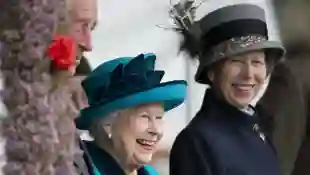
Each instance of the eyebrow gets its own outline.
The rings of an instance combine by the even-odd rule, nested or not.
[[[87,22],[91,22],[92,24],[92,28],[96,27],[98,22],[97,19],[94,19],[94,20],[90,18],[84,17],[86,18],[76,18],[76,21],[79,22],[85,22],[83,23]]]
[[[145,112],[141,112],[140,115],[141,116],[145,115],[146,116],[158,118],[162,118],[164,116],[162,115],[149,115],[149,113]]]

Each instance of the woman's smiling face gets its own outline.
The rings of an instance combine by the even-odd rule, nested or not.
[[[267,74],[267,68],[265,58],[265,54],[263,50],[259,51],[255,51],[249,52],[231,57],[224,61],[222,65],[220,65],[219,70],[215,72],[211,71],[208,74],[209,78],[215,86],[217,88],[219,88],[221,93],[226,101],[232,105],[238,108],[243,108],[249,105],[250,103],[257,94],[265,81]]]
[[[153,103],[134,107],[136,108],[127,109],[121,112],[119,117],[117,117],[117,121],[114,122],[111,128],[111,137],[114,151],[117,157],[124,163],[132,165],[139,165],[146,164],[150,162],[154,153],[155,153],[157,144],[161,140],[163,133],[163,119],[164,110],[162,104],[158,103]]]

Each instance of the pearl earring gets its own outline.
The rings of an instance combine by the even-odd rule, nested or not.
[[[111,140],[112,135],[110,132],[108,135],[109,140],[110,138]]]

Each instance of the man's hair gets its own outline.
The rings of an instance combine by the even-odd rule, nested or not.
[[[65,0],[66,10],[69,12],[71,12],[73,4],[73,0]]]
[[[69,25],[70,27],[69,21],[70,15],[72,11],[73,7],[73,0],[64,0],[65,4],[64,2],[65,13],[63,14],[64,16],[64,20],[60,21],[58,24],[56,31],[57,34],[67,34],[69,31]]]

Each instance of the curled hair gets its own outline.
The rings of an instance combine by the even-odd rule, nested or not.
[[[119,117],[120,113],[120,111],[115,111],[103,117],[101,117],[93,121],[89,130],[89,133],[91,137],[97,140],[104,140],[108,139],[109,131],[115,120]]]

